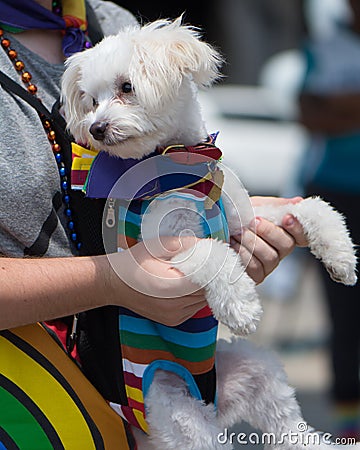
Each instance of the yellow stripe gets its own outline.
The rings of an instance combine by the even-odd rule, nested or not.
[[[75,17],[80,19],[85,22],[86,20],[86,14],[85,1],[83,0],[63,0],[62,3],[63,16],[67,16],[67,15]]]
[[[41,366],[11,343],[6,339],[0,336],[0,357],[2,369],[2,374],[22,389],[36,404],[42,411],[48,419],[56,431],[65,448],[75,450],[80,450],[84,449],[91,450],[95,448],[91,434],[84,418],[71,398],[64,388]],[[66,420],[64,420],[64,414],[66,414]],[[11,358],[6,357],[11,354]]]
[[[128,397],[129,398],[143,404],[144,402],[143,394],[141,390],[127,385],[125,385],[126,392]],[[144,432],[148,433],[148,426],[144,418],[143,412],[138,410],[132,407],[132,411],[139,425]]]
[[[90,170],[91,165],[93,161],[93,159],[85,158],[81,158],[75,157],[72,164],[72,170]]]
[[[185,148],[185,145],[183,144],[174,144],[176,145],[171,145],[166,147],[162,152],[162,155],[164,155],[170,150],[176,148]],[[186,153],[186,150],[185,151]]]
[[[142,430],[146,433],[148,433],[148,426],[145,420],[142,412],[138,410],[134,409],[133,408],[133,413],[137,420]]]
[[[144,400],[142,391],[140,389],[125,385],[126,392],[128,397],[140,403],[144,403]]]
[[[91,150],[87,148],[85,148],[73,142],[72,142],[71,146],[72,148],[72,152],[75,156],[80,157],[87,157],[89,158],[97,156],[97,154],[100,152],[93,150]]]

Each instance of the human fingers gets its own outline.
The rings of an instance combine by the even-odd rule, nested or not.
[[[263,281],[265,277],[269,275],[278,265],[281,260],[295,249],[295,240],[293,236],[287,233],[284,229],[265,219],[261,218],[257,218],[250,224],[249,228],[244,228],[241,236],[236,236],[232,237],[231,244],[239,253],[244,264],[245,264],[247,273],[258,283]]]
[[[173,286],[169,286],[166,281],[162,281],[159,287],[155,285],[155,291],[151,287],[145,292],[139,285],[135,289],[127,283],[122,283],[121,296],[118,289],[114,296],[116,305],[118,301],[122,305],[138,314],[160,323],[170,326],[174,326],[184,322],[207,305],[205,295],[205,289],[195,289],[190,293],[183,295],[176,296],[177,293]],[[148,293],[153,290],[152,295]],[[180,285],[184,285],[183,280]],[[161,295],[156,296],[157,292]]]
[[[297,219],[293,215],[288,214],[283,217],[282,222],[282,226],[294,239],[297,245],[301,247],[307,246],[308,242],[301,225]],[[255,196],[250,199],[253,206],[259,206],[268,204],[272,205],[279,206],[285,205],[291,203],[296,204],[303,200],[303,198],[299,196],[294,197],[290,198],[278,197],[270,197]]]
[[[135,258],[142,258],[146,256],[163,260],[168,260],[170,259],[179,253],[193,247],[199,239],[194,236],[162,236],[157,238],[144,241],[134,246],[130,250]]]
[[[301,247],[305,247],[308,245],[308,241],[304,232],[303,228],[298,220],[293,216],[289,214],[283,217],[282,222],[282,226],[286,231],[288,233],[292,236],[295,241],[297,246]]]
[[[239,235],[231,238],[230,241],[231,246],[234,250],[238,252],[239,256],[245,267],[247,273],[257,284],[262,282],[265,277],[265,270],[263,265],[261,261],[254,255],[253,250],[250,250],[240,243],[241,239]],[[236,240],[240,238],[240,241]]]
[[[199,290],[199,286],[193,283],[190,276],[186,276],[172,265],[170,261],[147,257],[138,261],[133,264],[133,269],[127,271],[128,275],[124,278],[127,283],[132,285],[133,288],[152,296],[158,297],[169,298],[180,297],[195,294]],[[131,265],[127,267],[130,269]]]
[[[184,322],[192,317],[207,305],[204,295],[199,292],[195,295],[194,295],[165,299],[156,299],[148,301],[145,305],[145,310],[141,310],[141,314],[150,319],[168,326],[176,326]]]
[[[135,291],[144,295],[161,298],[169,298],[180,297],[194,294],[199,290],[199,286],[191,281],[191,276],[186,276],[174,267],[172,265],[171,261],[164,259],[153,257],[147,250],[144,244],[140,243],[135,246],[131,249],[118,253],[106,255],[109,261],[113,270],[113,275]]]
[[[250,230],[258,236],[258,246],[259,256],[261,256],[261,251],[264,251],[264,257],[267,257],[271,253],[274,257],[273,252],[275,252],[279,261],[292,252],[296,245],[295,238],[282,227],[276,225],[272,222],[263,218],[257,217],[249,226]],[[291,226],[296,227],[295,223]]]
[[[244,229],[243,233],[242,244],[247,250],[251,254],[251,258],[247,266],[253,275],[256,282],[260,282],[277,267],[281,258],[279,251],[266,241],[263,236],[273,235],[275,226],[267,221],[263,223],[263,219],[257,221],[253,226],[252,223],[248,229]],[[259,233],[255,230],[260,229]]]

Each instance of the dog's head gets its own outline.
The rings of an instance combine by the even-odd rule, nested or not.
[[[96,149],[103,150],[123,158],[140,158],[154,150],[157,145],[167,145],[179,139],[187,139],[186,145],[195,144],[206,136],[196,98],[196,86],[209,86],[219,75],[218,71],[222,61],[216,50],[201,40],[199,34],[193,27],[181,25],[181,17],[174,21],[160,20],[138,28],[129,29],[114,36],[107,37],[93,48],[74,55],[67,60],[66,67],[62,82],[62,100],[64,113],[70,131],[78,142],[90,144]]]

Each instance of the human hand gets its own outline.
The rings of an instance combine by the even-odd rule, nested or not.
[[[230,242],[231,246],[238,252],[243,262],[246,266],[246,270],[249,276],[257,283],[261,283],[278,265],[281,260],[292,252],[296,246],[307,246],[307,241],[300,223],[293,216],[288,214],[283,217],[281,226],[278,226],[263,218],[257,217],[254,219],[248,228],[244,228],[242,234],[231,237]],[[297,203],[303,199],[300,197],[289,198],[266,197],[250,197],[253,206],[258,206],[270,203],[274,205],[283,205],[289,203]]]
[[[140,242],[129,249],[120,253],[108,255],[109,260],[113,270],[109,282],[113,286],[111,299],[107,301],[112,304],[118,304],[154,321],[170,326],[178,325],[191,317],[201,309],[207,305],[205,298],[205,291],[192,283],[189,279],[171,265],[170,258],[196,244],[196,238],[188,237],[183,238],[169,237],[160,240],[155,240],[151,242]]]

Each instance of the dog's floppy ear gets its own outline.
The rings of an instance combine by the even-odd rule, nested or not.
[[[181,24],[182,16],[173,21],[165,19],[153,22],[144,26],[134,39],[134,52],[131,76],[137,95],[144,96],[149,102],[149,88],[155,90],[154,94],[158,101],[167,98],[176,93],[185,75],[191,76],[194,82],[200,86],[207,86],[220,77],[219,69],[223,61],[221,56],[212,46],[201,40],[199,32],[193,27]]]
[[[81,100],[82,92],[79,86],[79,82],[81,78],[81,68],[84,60],[87,56],[89,50],[75,54],[68,58],[65,63],[66,69],[63,75],[61,85],[61,100],[63,113],[67,122],[67,126],[73,135],[77,137],[77,129],[85,112],[83,109]]]

